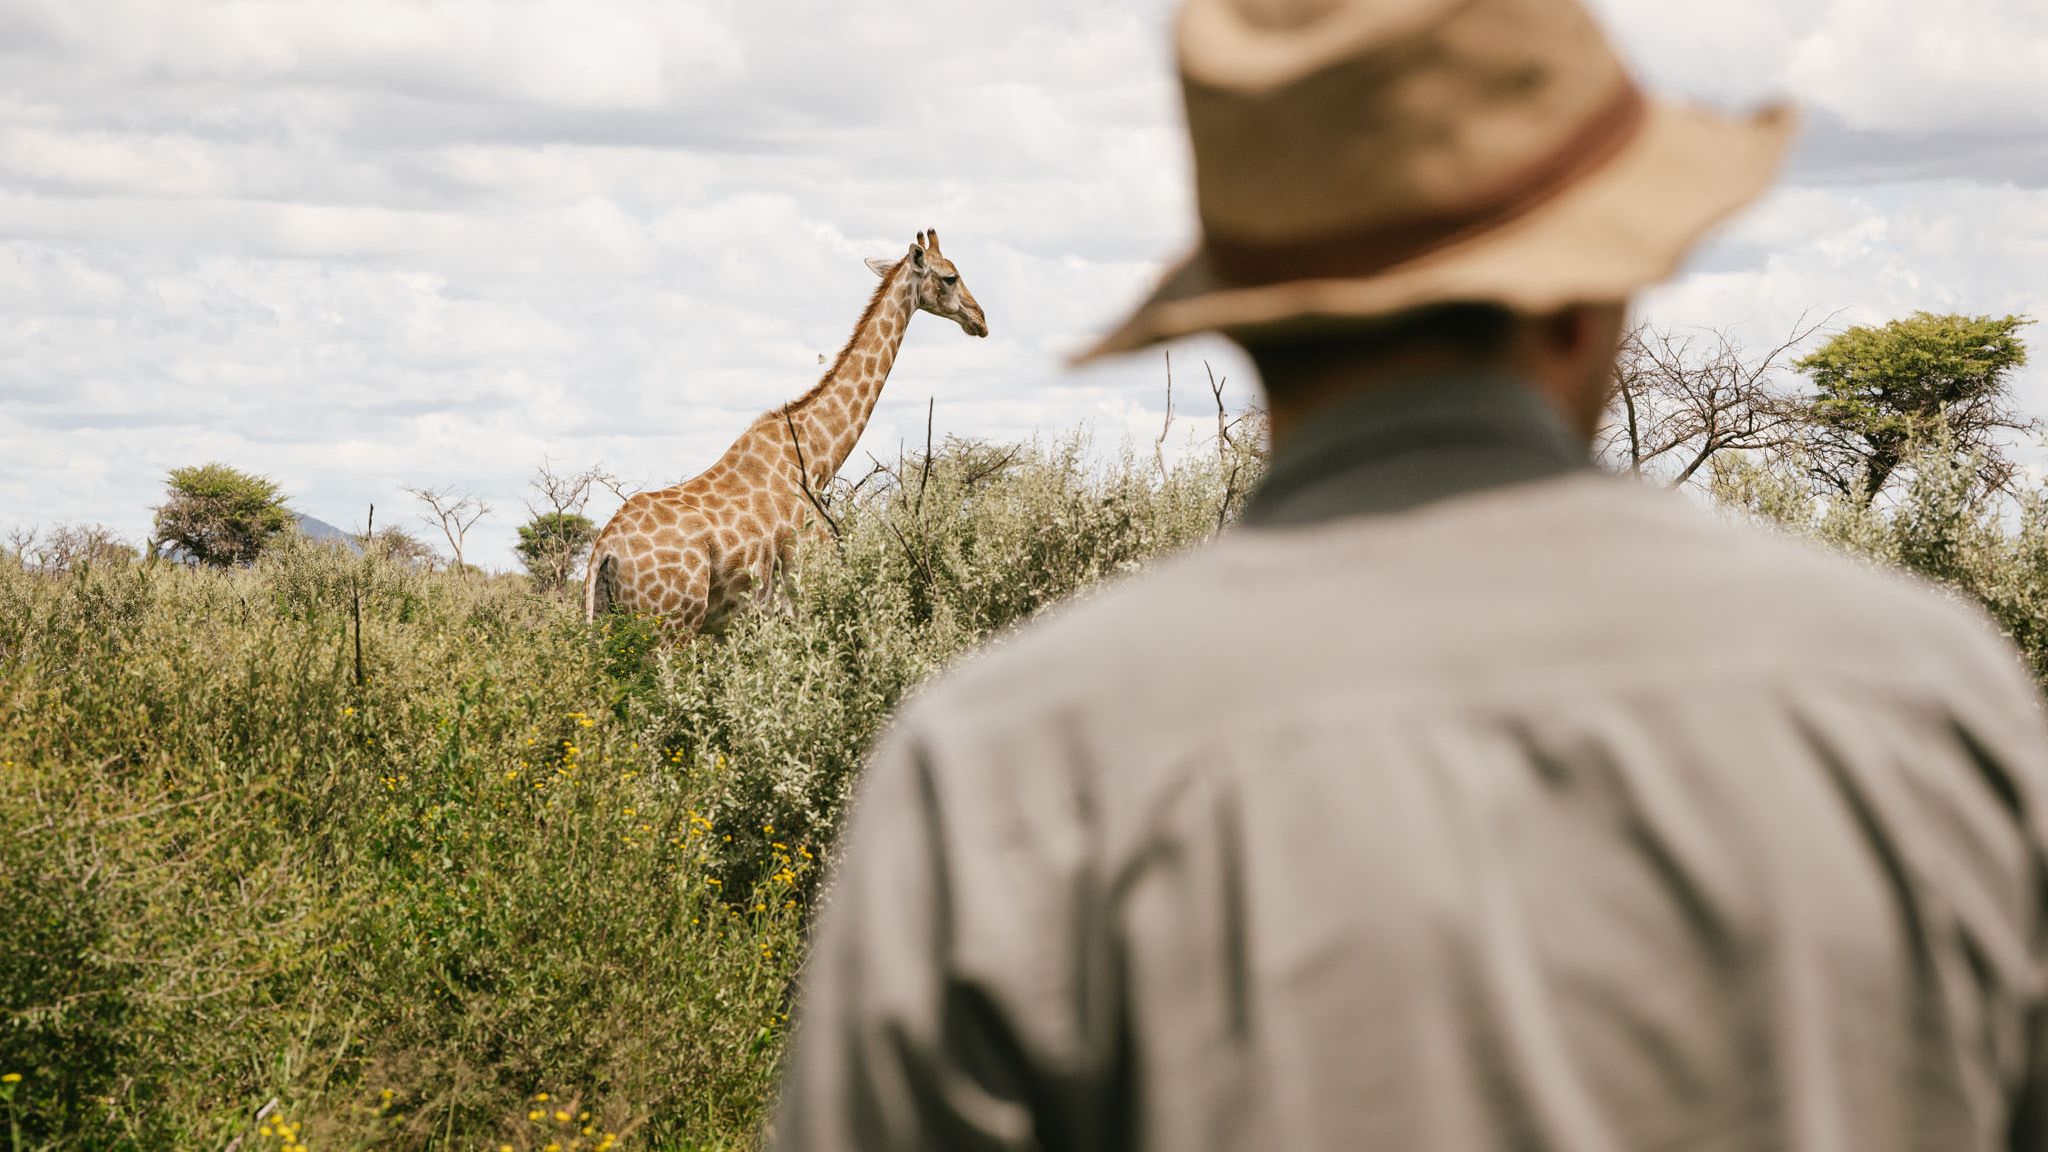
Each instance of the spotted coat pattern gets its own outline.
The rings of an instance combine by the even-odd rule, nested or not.
[[[969,334],[986,336],[984,314],[939,248],[935,232],[926,232],[895,263],[869,262],[883,277],[847,344],[819,383],[801,398],[758,417],[713,466],[679,485],[632,495],[606,525],[593,545],[585,587],[586,617],[617,611],[658,616],[672,631],[689,634],[718,631],[740,607],[767,594],[803,530],[817,518],[805,486],[820,492],[850,456],[879,399],[912,316],[919,309],[954,319]]]

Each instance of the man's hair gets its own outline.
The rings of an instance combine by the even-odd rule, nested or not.
[[[1485,302],[1455,302],[1428,306],[1376,319],[1335,321],[1278,330],[1245,332],[1236,337],[1255,359],[1321,358],[1333,355],[1363,359],[1376,359],[1418,351],[1446,352],[1483,361],[1505,355],[1525,317],[1504,306]]]

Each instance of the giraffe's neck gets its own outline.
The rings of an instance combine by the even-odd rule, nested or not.
[[[823,488],[847,461],[873,412],[905,336],[910,318],[914,313],[914,284],[904,264],[899,264],[881,285],[845,348],[818,387],[786,408],[802,448],[802,457],[812,485]]]

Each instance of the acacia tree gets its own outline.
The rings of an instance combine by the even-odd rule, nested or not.
[[[600,487],[620,495],[620,481],[601,466],[568,473],[555,471],[551,462],[544,460],[529,483],[536,497],[526,504],[532,519],[518,529],[519,542],[514,549],[531,576],[544,587],[559,588],[567,586],[595,538],[596,526],[583,512]]]
[[[545,512],[536,515],[526,524],[518,527],[518,540],[515,551],[534,580],[543,587],[554,589],[566,587],[596,537],[596,527],[588,517],[574,513]]]
[[[1957,455],[1969,455],[1976,463],[1978,480],[1989,488],[2009,488],[2018,469],[2001,444],[2004,434],[2037,432],[2040,423],[2017,409],[2011,395],[2011,372],[2027,363],[2027,351],[2017,332],[2032,321],[2026,317],[1941,315],[1923,311],[1878,327],[1856,326],[1844,331],[1795,364],[1814,381],[1815,393],[1808,403],[1806,451],[1814,475],[1840,494],[1870,503],[1910,457],[1915,444],[1938,436]]]
[[[1772,450],[1792,442],[1800,431],[1801,405],[1777,377],[1787,355],[1820,328],[1802,316],[1785,339],[1760,353],[1749,353],[1726,329],[1706,329],[1695,335],[1681,335],[1639,322],[1625,334],[1616,365],[1614,394],[1599,449],[1604,457],[1631,472],[1656,476],[1675,486],[1693,481],[1716,456],[1727,451]]]
[[[155,510],[154,531],[158,545],[170,545],[198,564],[220,567],[251,564],[270,542],[293,526],[294,518],[279,487],[269,479],[217,463],[173,469],[168,476],[166,502]]]

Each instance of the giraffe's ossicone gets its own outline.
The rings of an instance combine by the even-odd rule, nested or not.
[[[921,232],[901,260],[870,259],[867,264],[882,278],[850,338],[817,384],[801,397],[758,418],[709,469],[678,485],[632,495],[610,520],[594,542],[585,583],[586,618],[616,611],[656,616],[677,633],[718,631],[736,608],[767,593],[812,512],[810,492],[820,492],[845,463],[872,414],[914,312],[924,311],[956,321],[970,336],[987,336],[986,318],[952,262],[942,255],[935,231]]]

